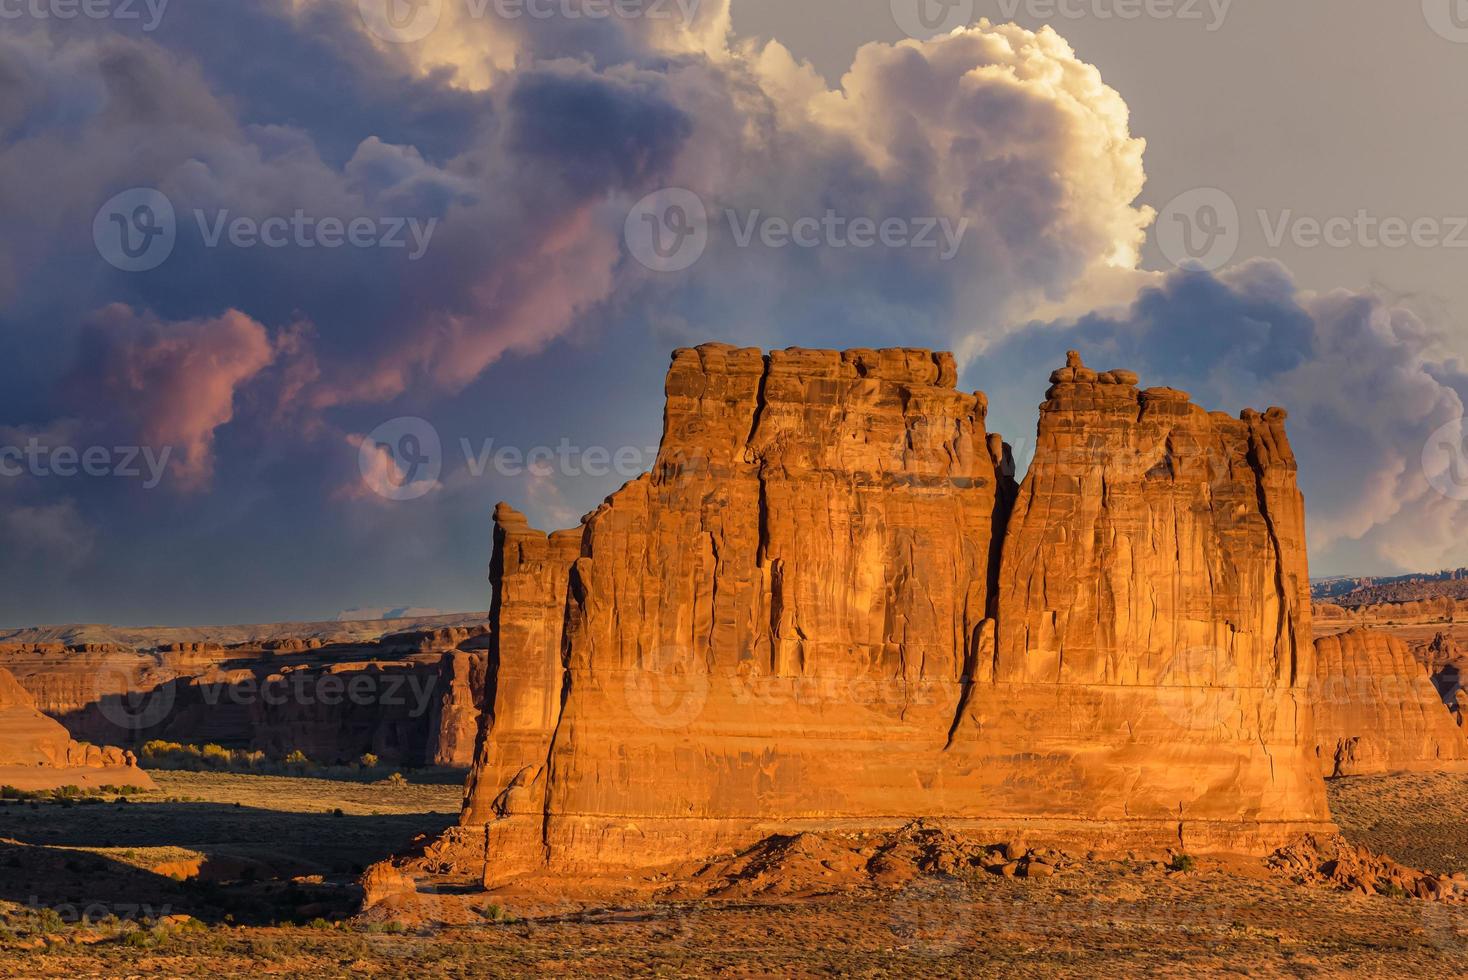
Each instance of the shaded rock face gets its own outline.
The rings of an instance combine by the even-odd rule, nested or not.
[[[1330,828],[1304,693],[1312,671],[1302,505],[1280,410],[1234,418],[1205,412],[1171,389],[1137,390],[1135,374],[1087,370],[1074,355],[1042,406],[1035,463],[1019,488],[1007,446],[985,430],[986,397],[957,390],[953,357],[919,350],[762,352],[709,345],[675,353],[668,379],[664,440],[654,471],[617,492],[576,531],[544,536],[506,505],[497,510],[490,704],[461,824],[439,847],[485,863],[487,884],[530,873],[649,866],[738,848],[777,831],[894,828],[928,815],[967,827],[1076,839],[1268,850],[1302,831]]]
[[[374,642],[338,644],[283,640],[233,647],[178,642],[154,651],[38,645],[0,647],[0,666],[9,667],[43,710],[60,721],[75,738],[136,747],[152,739],[258,750],[279,759],[299,750],[319,764],[352,763],[369,752],[390,765],[468,767],[472,762],[486,690],[488,628],[480,625],[393,634]]]
[[[1468,718],[1468,652],[1447,633],[1438,632],[1423,650],[1413,652],[1430,671],[1435,689],[1444,704],[1452,713],[1457,725],[1463,727]]]
[[[63,786],[96,787],[107,785],[153,788],[152,780],[138,768],[134,754],[118,748],[90,745],[72,740],[65,728],[41,712],[30,695],[8,671],[0,668],[0,783],[29,791],[58,788]]]
[[[1439,695],[1426,668],[1413,655],[1406,643],[1389,633],[1356,627],[1348,632],[1316,639],[1316,680],[1312,689],[1319,769],[1327,777],[1422,771],[1468,771],[1468,739]]]

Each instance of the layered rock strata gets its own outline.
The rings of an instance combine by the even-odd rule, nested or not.
[[[957,390],[953,357],[919,350],[761,351],[712,345],[676,352],[668,378],[664,439],[654,471],[622,488],[576,530],[546,537],[505,506],[497,514],[488,715],[460,826],[428,851],[430,866],[481,861],[489,885],[522,875],[650,866],[741,847],[774,832],[895,828],[921,816],[998,834],[1264,852],[1305,831],[1330,829],[1305,692],[1312,670],[1302,503],[1280,409],[1234,417],[1206,412],[1172,389],[1139,390],[1133,373],[1090,371],[1073,354],[1042,405],[1035,463],[1017,488],[1008,447],[986,429],[986,397]]]
[[[1402,640],[1382,631],[1359,628],[1316,640],[1316,680],[1312,688],[1319,769],[1327,777],[1407,772],[1468,770],[1468,740],[1441,697],[1428,672]]]
[[[375,642],[328,644],[314,638],[277,639],[231,647],[178,642],[145,652],[116,646],[0,645],[0,666],[10,669],[42,710],[65,725],[73,737],[136,748],[151,740],[256,750],[279,759],[299,750],[318,764],[350,763],[369,753],[392,765],[469,767],[473,760],[486,686],[488,627],[475,625],[391,634]]]
[[[134,754],[117,748],[92,745],[73,741],[65,728],[39,711],[30,695],[7,670],[0,669],[0,784],[27,791],[47,790],[68,786],[95,788],[104,786],[153,788],[153,781],[139,768]]]

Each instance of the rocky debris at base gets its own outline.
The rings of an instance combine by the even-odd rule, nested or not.
[[[1460,872],[1450,875],[1423,872],[1404,866],[1389,858],[1351,844],[1342,837],[1331,837],[1309,834],[1292,844],[1275,852],[1266,862],[1273,872],[1287,875],[1304,884],[1326,885],[1366,896],[1383,896],[1458,904],[1468,903],[1468,876]]]

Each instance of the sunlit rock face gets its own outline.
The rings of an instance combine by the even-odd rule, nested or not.
[[[98,746],[74,741],[64,727],[41,712],[27,690],[20,685],[9,671],[0,667],[0,784],[27,791],[56,789],[65,786],[97,789],[103,786],[155,788],[151,778],[138,768],[134,753],[119,748]]]
[[[1424,771],[1468,771],[1468,741],[1452,710],[1445,704],[1427,669],[1402,640],[1387,633],[1358,627],[1345,633],[1318,638],[1314,697],[1319,770],[1326,777]]]
[[[1234,418],[1202,410],[1171,389],[1137,390],[1135,374],[1091,371],[1074,355],[1042,405],[1035,462],[1019,487],[1007,445],[986,431],[987,398],[958,390],[953,357],[919,350],[761,351],[709,345],[675,353],[668,379],[664,440],[654,472],[623,487],[575,531],[544,536],[507,506],[496,511],[495,590],[487,717],[461,824],[439,848],[484,863],[489,884],[526,874],[651,866],[726,850],[778,831],[897,827],[915,817],[937,817],[968,827],[1066,840],[1182,844],[1191,850],[1265,848],[1329,823],[1304,690],[1312,671],[1302,505],[1280,410]]]

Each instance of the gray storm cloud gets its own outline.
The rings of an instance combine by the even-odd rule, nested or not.
[[[1312,541],[1329,564],[1422,564],[1447,553],[1443,536],[1461,526],[1460,506],[1431,493],[1410,458],[1421,428],[1462,410],[1455,366],[1429,328],[1371,294],[1299,295],[1285,274],[1255,267],[1145,290],[1125,315],[1073,318],[1157,279],[1137,269],[1152,211],[1136,203],[1144,185],[1143,141],[1131,135],[1127,103],[1053,31],[981,23],[942,38],[863,46],[834,86],[779,44],[734,37],[726,0],[696,4],[692,19],[535,20],[469,16],[466,4],[446,4],[439,28],[411,45],[385,40],[348,4],[320,0],[181,4],[149,35],[96,23],[18,27],[0,40],[0,295],[9,310],[0,350],[14,364],[0,420],[34,427],[105,422],[119,437],[176,442],[171,491],[246,493],[213,483],[219,454],[284,434],[304,444],[350,447],[364,432],[361,412],[434,405],[476,385],[506,356],[531,357],[557,340],[628,323],[680,341],[715,338],[762,344],[890,343],[953,347],[999,390],[1029,369],[1030,348],[1111,323],[1106,341],[1156,378],[1213,385],[1223,406],[1271,400],[1291,407],[1300,455],[1326,476],[1312,492]],[[419,261],[387,248],[244,248],[202,234],[223,216],[260,222],[299,214],[310,219],[434,222]],[[99,205],[131,186],[162,190],[178,213],[178,243],[167,263],[147,273],[122,273],[100,260],[90,234]],[[636,260],[625,237],[629,213],[644,197],[669,187],[694,192],[710,218],[706,251],[682,272],[653,272]],[[941,248],[850,246],[854,222],[946,229]],[[814,248],[761,234],[771,223],[821,228]],[[52,520],[80,536],[108,507],[96,501]],[[1190,302],[1228,327],[1201,333],[1180,313]],[[339,479],[323,479],[322,507],[340,503]],[[540,495],[577,507],[550,479]],[[1034,388],[1014,394],[1016,406],[1033,406]]]
[[[991,391],[997,424],[1022,445],[1034,429],[1022,410],[1067,349],[1079,348],[1097,368],[1126,367],[1139,371],[1145,384],[1165,384],[1190,390],[1197,402],[1211,409],[1286,407],[1307,505],[1312,570],[1323,575],[1361,570],[1420,570],[1468,563],[1468,507],[1435,489],[1421,460],[1429,437],[1445,424],[1462,418],[1468,382],[1442,331],[1376,292],[1339,290],[1319,294],[1298,289],[1282,265],[1257,259],[1220,273],[1176,272],[1156,287],[1147,287],[1126,309],[1032,326],[987,349],[973,364],[967,378]]]

